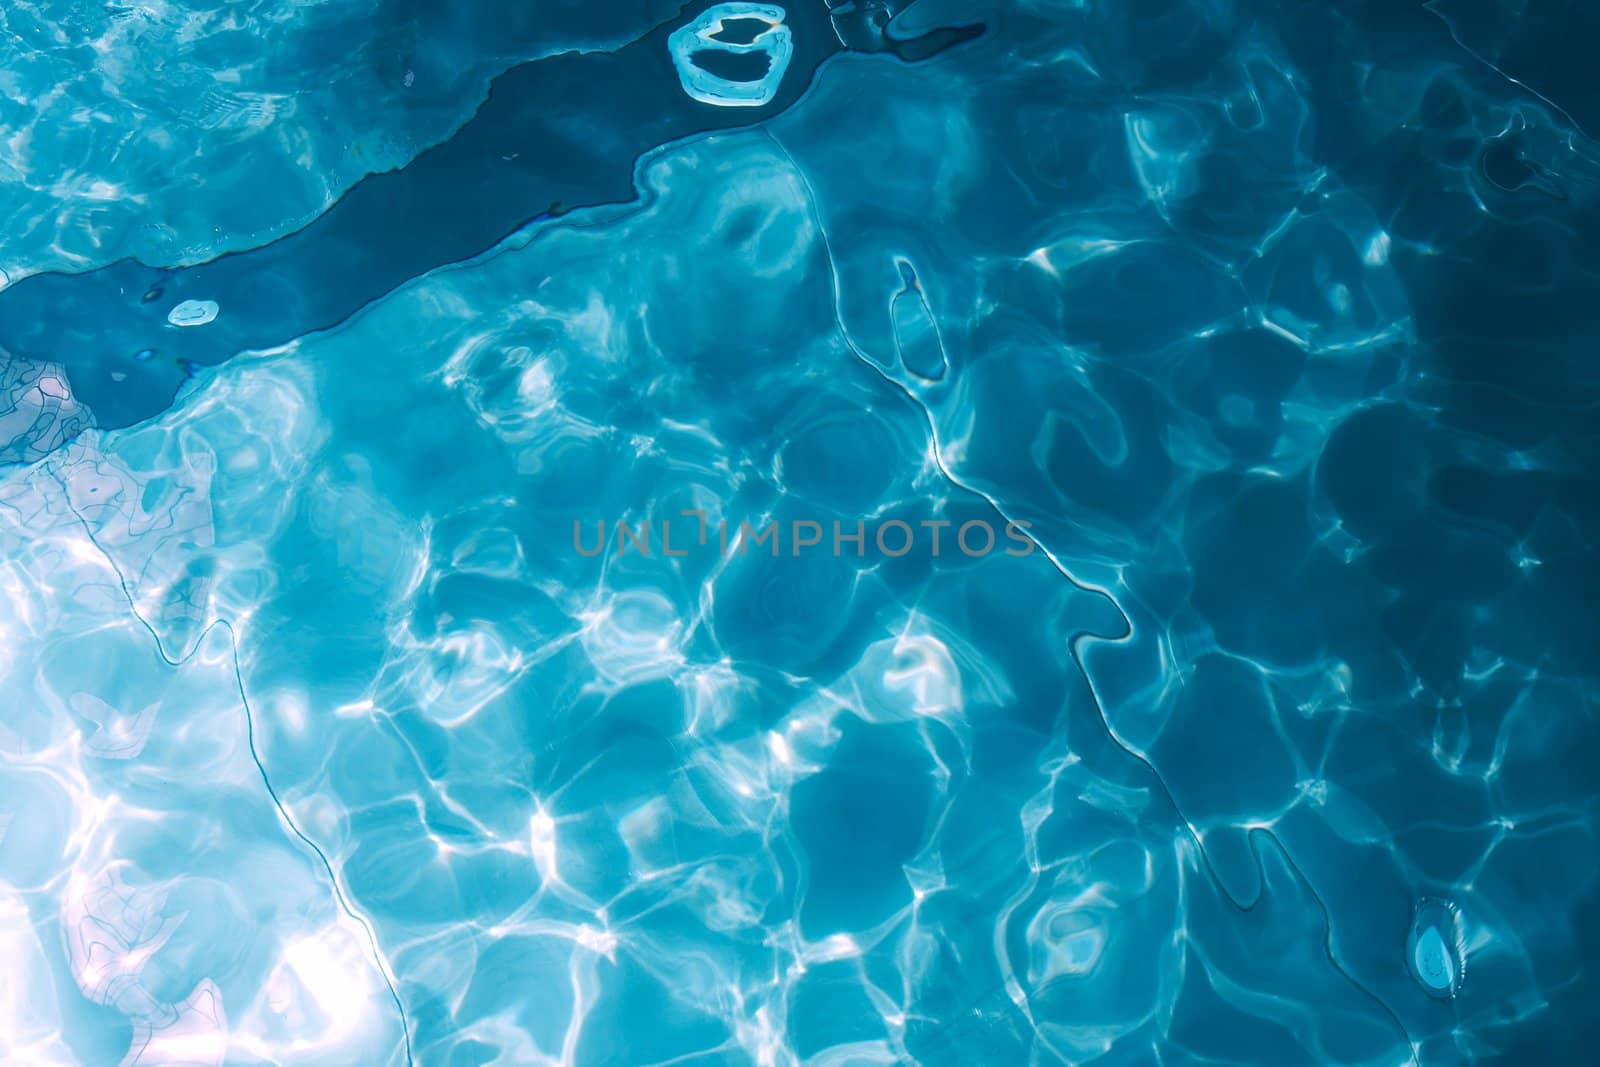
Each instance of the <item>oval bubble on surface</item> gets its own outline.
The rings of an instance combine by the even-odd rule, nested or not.
[[[189,327],[202,326],[214,321],[220,310],[218,302],[207,300],[185,300],[173,308],[168,315],[169,324],[180,327]]]
[[[1429,995],[1439,998],[1452,998],[1459,990],[1465,974],[1465,942],[1459,909],[1449,902],[1428,898],[1418,903],[1407,940],[1407,962],[1413,976]]]

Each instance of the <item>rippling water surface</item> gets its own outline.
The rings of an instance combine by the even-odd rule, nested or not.
[[[1599,1040],[1597,849],[1600,473],[1600,21],[1578,1],[902,0],[470,4],[428,0],[18,0],[0,18],[0,1063],[23,1065],[1302,1065],[1579,1065]]]

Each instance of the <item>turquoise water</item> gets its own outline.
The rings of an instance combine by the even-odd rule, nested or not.
[[[1577,4],[1178,0],[747,4],[101,3],[31,0],[0,12],[0,464],[0,1063],[108,1065],[1351,1065],[1582,1064],[1597,1035],[1597,689],[1600,193],[1600,90],[1587,75],[1600,26]]]

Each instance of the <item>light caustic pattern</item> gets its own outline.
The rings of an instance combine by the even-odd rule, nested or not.
[[[420,150],[444,138],[474,112],[492,77],[523,59],[565,51],[616,48],[676,12],[675,3],[480,5],[430,0],[341,0],[337,5],[286,0],[21,0],[0,11],[0,215],[6,237],[0,285],[43,270],[87,270],[131,255],[164,266],[201,262],[226,251],[254,247],[302,226],[364,175],[400,167]]]
[[[335,329],[201,373],[166,415],[129,429],[70,437],[71,393],[50,367],[6,372],[29,443],[0,480],[0,949],[0,1061],[36,1064],[1348,1064],[1568,1062],[1591,983],[1581,926],[1595,879],[1593,663],[1580,637],[1582,418],[1592,379],[1527,380],[1528,405],[1482,403],[1487,312],[1462,342],[1440,306],[1464,302],[1530,231],[1544,260],[1582,271],[1599,249],[1572,219],[1600,190],[1588,145],[1423,14],[1370,37],[1326,10],[1260,20],[1243,5],[1027,5],[982,13],[994,32],[927,65],[859,55],[830,61],[801,105],[761,127],[669,144],[640,162],[638,202],[533,224],[484,259],[422,277]],[[578,553],[573,519],[670,520],[687,508],[727,520],[1029,521],[1040,552],[963,556]],[[1557,198],[1463,160],[1512,134]],[[1594,327],[1516,315],[1530,361]],[[1332,63],[1316,44],[1333,38],[1373,64]],[[1502,293],[1535,308],[1547,287]]]

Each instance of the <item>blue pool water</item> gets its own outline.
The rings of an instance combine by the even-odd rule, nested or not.
[[[864,0],[721,4],[23,0],[0,23],[0,1064],[121,1065],[1360,1065],[1581,1065],[1600,1039],[1599,851],[1600,85],[1591,75],[1600,21],[1577,0],[1330,0]]]

